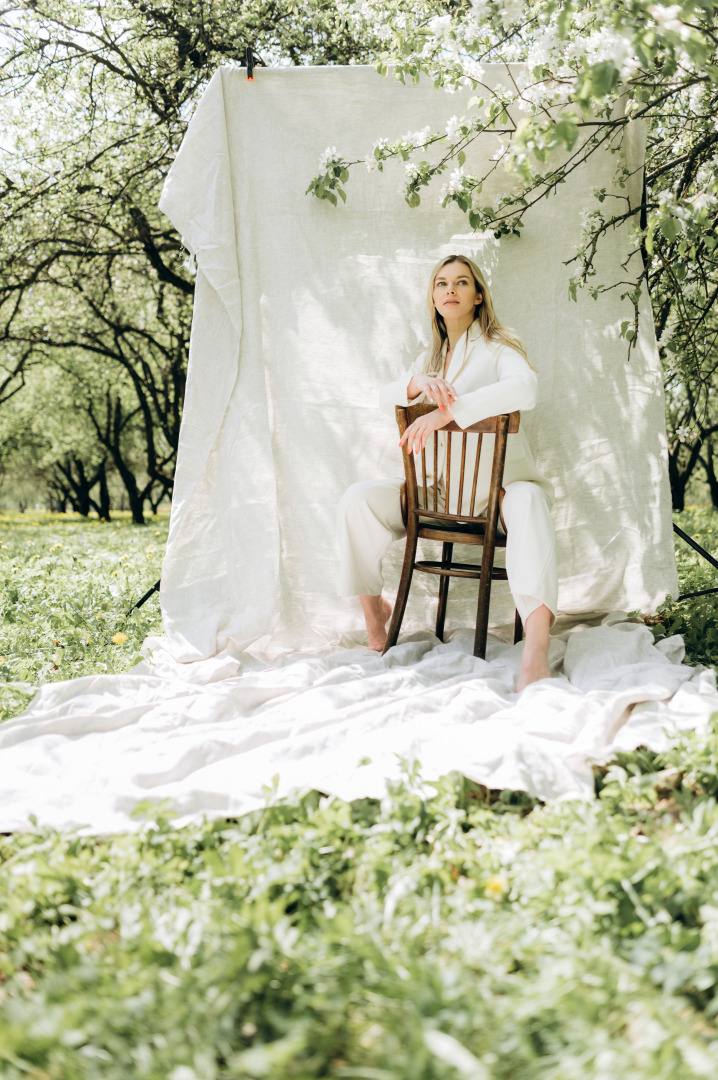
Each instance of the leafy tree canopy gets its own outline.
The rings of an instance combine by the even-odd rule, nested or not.
[[[464,210],[471,228],[519,235],[534,205],[608,143],[615,145],[628,121],[639,117],[649,126],[645,198],[631,207],[597,189],[595,210],[583,222],[571,285],[598,293],[617,286],[636,304],[641,286],[649,285],[666,376],[673,495],[679,507],[694,469],[711,470],[711,439],[718,423],[712,403],[718,286],[715,227],[718,218],[716,0],[668,4],[634,0],[505,0],[308,0],[250,0],[238,5],[234,0],[20,0],[0,13],[0,101],[9,121],[0,154],[4,174],[0,180],[0,402],[21,390],[28,367],[68,348],[87,352],[130,378],[148,438],[146,474],[170,490],[194,285],[178,238],[157,209],[158,195],[198,96],[219,63],[241,63],[248,44],[269,64],[375,63],[379,71],[408,82],[426,75],[443,88],[472,87],[472,105],[443,131],[424,130],[367,147],[366,162],[379,172],[390,157],[406,161],[405,197],[411,206],[428,196]],[[485,132],[502,141],[499,162],[516,180],[512,193],[493,203],[481,190],[486,177],[466,172],[465,149]],[[595,263],[602,236],[628,219],[637,247],[622,282],[600,280]],[[309,189],[322,198],[344,197],[352,163],[339,150],[327,153]],[[488,61],[512,64],[510,89],[487,85],[482,68]],[[629,346],[636,333],[636,317],[622,326]],[[152,447],[150,431],[160,431],[160,446]]]

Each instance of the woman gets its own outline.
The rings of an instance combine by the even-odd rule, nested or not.
[[[432,347],[418,357],[409,372],[382,390],[379,405],[393,417],[395,406],[432,402],[439,408],[411,423],[400,441],[410,452],[419,453],[431,435],[453,420],[463,429],[489,416],[534,408],[537,396],[537,379],[519,339],[497,321],[488,287],[478,267],[465,256],[451,255],[440,261],[431,275],[427,300],[432,324]],[[550,675],[548,656],[550,633],[557,609],[557,578],[554,529],[550,510],[553,497],[552,485],[538,471],[522,429],[508,438],[504,478],[505,495],[502,509],[507,532],[506,563],[509,586],[526,631],[517,690]],[[382,597],[381,564],[391,542],[406,535],[401,513],[400,494],[403,478],[358,483],[348,489],[339,504],[340,595],[359,595],[368,632],[370,649],[383,651],[392,606]],[[485,503],[489,490],[481,491]]]

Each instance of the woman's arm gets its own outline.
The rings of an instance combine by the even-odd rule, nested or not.
[[[379,397],[380,409],[393,417],[395,406],[407,406],[421,403],[424,398],[430,404],[438,404],[441,409],[449,408],[456,399],[456,391],[446,380],[424,374],[423,370],[427,354],[421,354],[403,376],[382,388]]]
[[[453,386],[445,379],[424,374],[412,376],[407,388],[407,394],[411,404],[417,403],[416,399],[423,395],[429,404],[437,404],[440,410],[449,409],[457,399],[457,394]]]
[[[500,350],[497,363],[498,373],[498,381],[459,396],[451,407],[452,416],[460,428],[466,428],[488,417],[523,410],[530,410],[537,404],[538,382],[536,374],[530,367],[525,359],[516,350],[505,347]]]
[[[409,388],[414,376],[420,372],[423,365],[423,357],[418,357],[411,368],[398,379],[382,387],[379,394],[379,405],[381,410],[393,417],[395,406],[407,406],[418,402],[409,399]]]

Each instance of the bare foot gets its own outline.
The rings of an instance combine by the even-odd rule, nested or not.
[[[374,651],[382,652],[386,643],[387,635],[386,624],[392,615],[392,606],[383,596],[366,596],[360,597],[368,633],[368,648]]]
[[[531,643],[526,642],[523,650],[520,674],[517,686],[517,692],[521,692],[526,687],[532,683],[552,676],[548,660],[548,646],[539,645],[538,647],[532,647]]]

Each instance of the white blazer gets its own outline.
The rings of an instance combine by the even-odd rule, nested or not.
[[[458,399],[450,409],[458,427],[466,428],[490,416],[531,409],[536,405],[538,383],[536,374],[519,352],[507,346],[485,340],[476,320],[455,346],[446,378],[456,389]],[[524,431],[521,427],[518,432],[508,436],[504,475],[504,487],[517,480],[530,481],[542,486],[552,504],[554,493],[551,482],[538,471]],[[408,385],[414,375],[423,373],[427,356],[426,351],[418,356],[408,372],[382,389],[380,393],[380,408],[394,418],[394,407],[424,403],[427,398],[422,394],[410,400],[406,397]],[[485,436],[478,481],[475,510],[486,504],[488,498],[493,450],[493,436]],[[452,504],[459,493],[460,454],[453,453],[450,483]],[[444,473],[446,433],[439,432],[438,476]],[[427,441],[427,468],[433,481],[433,438]],[[474,458],[476,435],[470,435],[467,447],[467,463]],[[463,510],[467,511],[467,495],[471,490],[471,478],[465,476]]]

